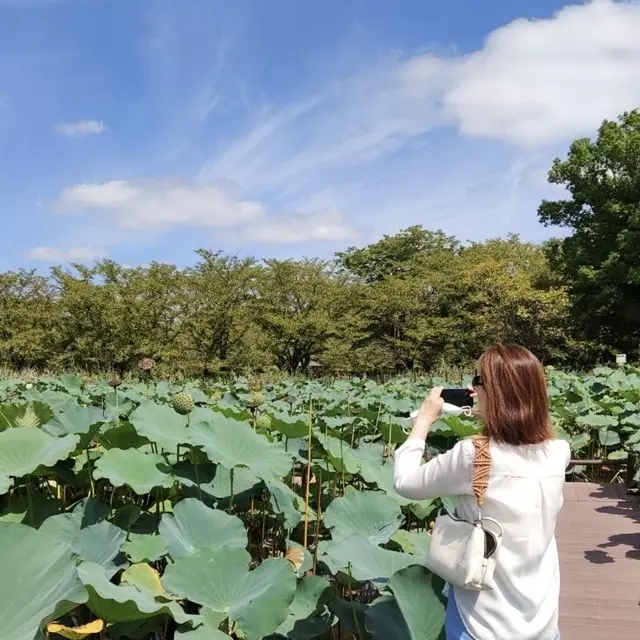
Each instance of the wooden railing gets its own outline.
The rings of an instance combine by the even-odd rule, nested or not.
[[[634,485],[634,479],[638,466],[638,458],[636,454],[630,452],[627,459],[621,460],[593,459],[571,459],[569,469],[575,466],[587,466],[626,467],[625,483],[629,490],[635,492]]]

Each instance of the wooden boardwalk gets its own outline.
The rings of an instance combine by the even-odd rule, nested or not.
[[[625,485],[600,485],[585,483],[568,483],[565,487],[565,503],[558,522],[556,533],[560,557],[561,571],[560,626],[562,640],[617,640],[640,637],[640,498],[626,494]]]

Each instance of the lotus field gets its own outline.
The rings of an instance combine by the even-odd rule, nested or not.
[[[26,384],[22,381],[0,381],[0,640],[30,640],[48,638],[121,638],[167,640],[366,638],[378,640],[439,639],[445,614],[440,582],[421,565],[429,544],[428,529],[442,500],[411,502],[393,493],[391,450],[407,438],[408,416],[436,380],[416,382],[400,379],[381,385],[368,381],[294,381],[258,386],[240,378],[229,384],[175,384],[147,378],[133,383],[86,381],[70,374]],[[584,377],[549,370],[549,388],[558,435],[570,441],[576,457],[622,460],[640,449],[640,376],[638,370],[601,368]],[[434,425],[427,444],[431,453],[441,452],[479,429],[474,420],[463,417],[445,419]],[[574,470],[578,477],[587,472],[579,465]]]

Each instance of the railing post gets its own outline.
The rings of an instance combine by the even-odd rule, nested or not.
[[[630,451],[627,458],[626,473],[626,484],[628,489],[634,489],[634,478],[636,473],[637,467],[637,457],[635,452]]]

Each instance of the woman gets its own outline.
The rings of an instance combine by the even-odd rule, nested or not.
[[[524,347],[497,345],[482,355],[472,389],[477,405],[474,414],[484,421],[484,434],[489,437],[492,467],[482,513],[499,521],[504,526],[504,539],[498,554],[494,578],[498,588],[479,592],[450,587],[445,625],[446,640],[554,640],[558,637],[559,565],[555,534],[556,519],[562,505],[565,472],[570,460],[570,450],[567,442],[555,439],[552,430],[544,372],[538,359]],[[422,465],[426,439],[431,425],[439,419],[442,406],[441,388],[435,388],[423,402],[409,437],[395,453],[394,488],[401,496],[417,500],[446,496],[456,496],[456,513],[464,519],[475,520],[478,509],[472,491],[473,444],[470,439],[460,441],[449,451]]]

